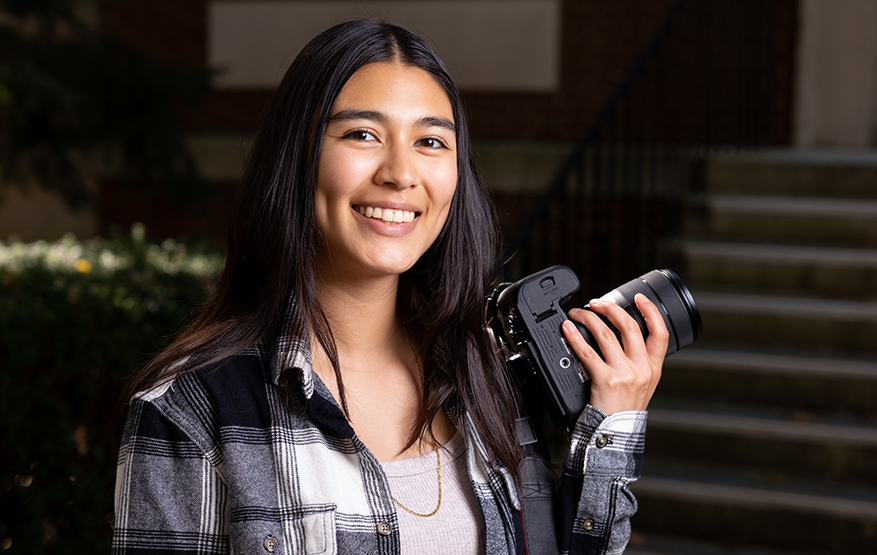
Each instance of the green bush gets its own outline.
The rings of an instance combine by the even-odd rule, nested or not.
[[[219,254],[192,251],[171,239],[158,244],[145,241],[143,226],[134,225],[131,237],[80,242],[70,235],[55,243],[0,243],[0,454],[0,553],[109,553],[110,546],[117,445],[113,419],[125,378],[163,346],[205,296],[208,285],[223,262]]]

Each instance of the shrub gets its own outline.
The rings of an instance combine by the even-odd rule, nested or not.
[[[79,241],[70,235],[55,243],[0,243],[0,453],[0,550],[12,553],[44,553],[50,550],[68,554],[109,552],[110,546],[117,447],[113,418],[125,377],[163,346],[205,296],[207,287],[223,261],[217,253],[193,252],[183,244],[170,240],[157,244],[145,241],[143,227],[135,224],[130,237]]]

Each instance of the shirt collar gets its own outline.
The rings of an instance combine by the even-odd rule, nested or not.
[[[270,345],[270,367],[274,384],[279,386],[281,378],[285,372],[296,372],[300,377],[301,386],[305,397],[310,400],[319,387],[320,392],[318,396],[330,400],[331,405],[337,409],[337,416],[341,416],[341,411],[331,394],[313,370],[309,337],[306,333],[296,336],[292,335],[292,322],[296,307],[295,301],[291,299],[279,334]],[[458,429],[462,427],[470,443],[468,450],[473,453],[469,461],[471,477],[483,483],[488,483],[499,494],[500,489],[504,490],[515,509],[520,510],[520,506],[514,479],[504,467],[494,468],[488,463],[491,459],[488,450],[470,417],[459,403],[452,403],[445,407],[449,417]],[[354,433],[345,420],[342,418],[333,424],[349,437],[353,437]]]
[[[269,345],[270,365],[273,384],[279,385],[283,374],[290,371],[297,373],[300,377],[301,387],[306,398],[310,399],[313,395],[315,388],[314,372],[312,364],[310,344],[308,334],[304,333],[293,337],[293,320],[296,309],[296,302],[290,298],[288,309],[284,315],[284,320],[278,335]]]

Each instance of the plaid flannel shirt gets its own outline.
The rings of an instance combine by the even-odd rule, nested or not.
[[[131,403],[117,466],[113,554],[174,554],[400,554],[398,522],[387,479],[378,460],[361,443],[328,390],[311,369],[308,346],[284,333],[273,344],[256,346],[219,364],[178,378],[135,397]],[[557,493],[558,542],[563,553],[622,553],[629,537],[629,519],[637,505],[627,485],[639,476],[645,434],[645,412],[623,412],[608,416],[589,406],[572,432],[570,452]],[[449,414],[465,438],[469,477],[484,516],[487,554],[525,554],[518,492],[508,471],[494,463],[467,413],[450,409]],[[298,375],[300,387],[292,387],[288,399],[278,394],[278,378],[288,370]]]

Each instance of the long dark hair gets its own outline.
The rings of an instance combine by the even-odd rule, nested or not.
[[[515,438],[515,405],[513,393],[483,323],[484,295],[491,278],[498,245],[496,223],[492,205],[476,172],[461,98],[445,67],[433,50],[417,36],[403,28],[377,21],[353,21],[334,26],[313,39],[295,59],[283,79],[263,119],[242,178],[241,190],[229,228],[227,261],[217,287],[201,314],[182,332],[176,341],[141,370],[130,390],[136,392],[173,377],[225,359],[255,343],[277,336],[294,301],[293,334],[311,333],[319,341],[332,362],[341,392],[341,405],[347,410],[337,353],[331,330],[316,293],[316,247],[320,239],[314,206],[321,142],[334,102],[346,82],[363,65],[379,62],[396,62],[419,68],[430,74],[449,96],[457,131],[458,181],[447,221],[438,238],[414,266],[400,277],[399,299],[409,331],[424,360],[424,386],[422,408],[411,437],[411,443],[424,434],[440,408],[462,407],[467,410],[491,451],[516,477],[520,451]]]

